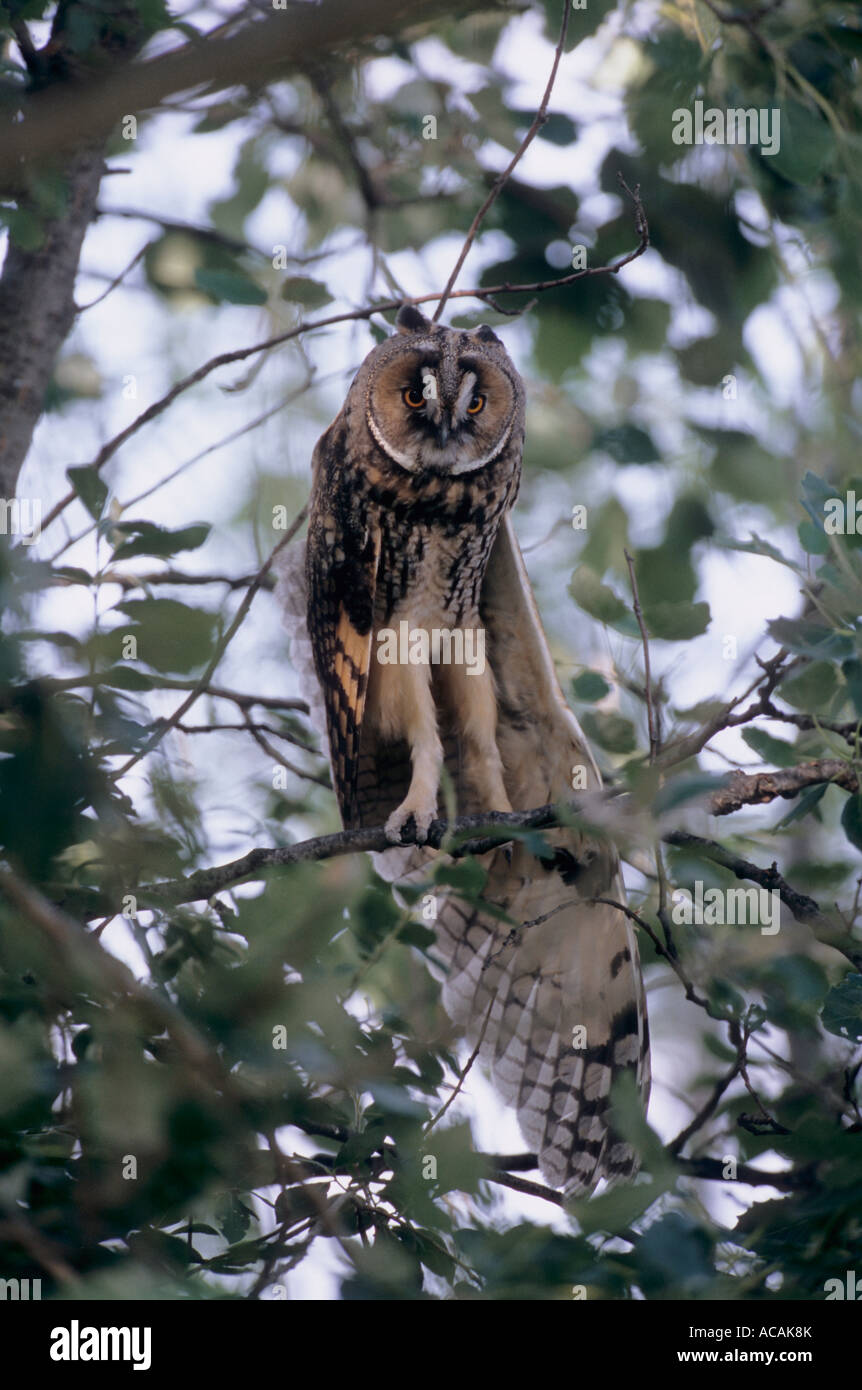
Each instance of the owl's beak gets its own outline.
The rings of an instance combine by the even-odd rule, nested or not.
[[[436,436],[438,446],[442,449],[446,444],[449,438],[450,432],[450,425],[442,418],[437,427]]]

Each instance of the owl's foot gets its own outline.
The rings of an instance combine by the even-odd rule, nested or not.
[[[386,839],[393,844],[400,844],[402,840],[402,833],[411,820],[415,826],[415,836],[417,843],[424,844],[427,839],[429,828],[436,815],[436,805],[413,806],[407,799],[388,818],[385,827]]]

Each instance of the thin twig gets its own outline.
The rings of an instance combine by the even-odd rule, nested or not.
[[[427,1124],[424,1131],[427,1136],[450,1107],[460,1092],[466,1078],[479,1055],[486,1032],[495,1000],[492,995],[475,1047],[458,1077],[458,1082],[445,1102]]]
[[[490,191],[475,215],[464,241],[455,264],[442,293],[432,321],[436,323],[439,319],[484,218],[500,194],[513,171],[547,119],[547,111],[563,52],[568,30],[570,11],[568,0],[564,0],[562,23],[549,77],[539,108],[525,136],[508,165],[495,181]]]
[[[740,1032],[735,1060],[729,1071],[716,1082],[707,1100],[688,1125],[667,1146],[667,1153],[676,1158],[690,1138],[702,1127],[715,1111],[723,1095],[730,1085],[740,1073],[745,1059],[745,1040]]]
[[[418,296],[393,298],[364,308],[344,312],[301,324],[249,347],[219,354],[179,381],[164,395],[149,406],[115,437],[107,442],[87,467],[97,472],[133,434],[161,414],[181,395],[220,367],[242,361],[255,354],[268,351],[305,334],[346,322],[368,320],[375,315],[396,311],[406,304],[417,305],[440,300],[440,292],[435,291]],[[448,298],[474,298],[490,304],[500,294],[540,293],[568,286],[583,278],[618,274],[624,267],[643,254],[648,245],[648,231],[642,205],[636,189],[632,195],[635,199],[636,225],[641,228],[639,245],[630,252],[605,266],[586,268],[565,276],[524,284],[505,283],[493,286],[450,291]],[[71,489],[48,513],[41,524],[43,532],[75,499],[77,494]]]
[[[111,280],[103,292],[94,299],[83,305],[76,306],[76,313],[80,315],[100,303],[120,285],[125,278],[144,256],[148,248],[148,242],[137,252],[125,268]],[[81,273],[86,274],[86,270]]]
[[[263,751],[276,762],[297,777],[313,782],[327,789],[331,789],[331,783],[328,777],[301,769],[287,759],[273,746],[246,712],[245,717],[245,727]]]
[[[651,675],[649,639],[640,602],[633,557],[625,547],[624,552],[628,568],[633,599],[633,609],[641,635],[644,656],[645,678],[645,694],[650,748],[649,759],[650,763],[654,762],[660,750],[660,740],[655,708],[653,703]]]
[[[170,729],[177,724],[206,689],[229,644],[244,620],[258,591],[282,548],[290,541],[304,520],[308,509],[303,508],[262,566],[255,580],[248,588],[231,623],[220,640],[204,673],[186,698],[168,719],[162,721],[140,748],[113,777],[118,780],[158,745]]]

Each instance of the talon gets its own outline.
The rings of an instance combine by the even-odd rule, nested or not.
[[[403,834],[412,821],[414,828],[415,839],[418,844],[423,844],[427,841],[428,831],[436,813],[436,807],[420,810],[407,805],[401,805],[389,817],[385,825],[385,834],[388,841],[393,844],[402,844]]]

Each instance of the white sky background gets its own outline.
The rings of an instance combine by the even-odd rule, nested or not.
[[[290,325],[292,310],[276,297],[274,310],[224,306],[177,313],[148,291],[140,266],[105,301],[82,315],[64,352],[89,356],[105,384],[101,401],[76,403],[41,420],[19,491],[42,499],[45,513],[66,490],[65,468],[85,462],[178,379],[218,352],[258,342]],[[351,374],[373,342],[366,324],[348,324],[306,344],[323,383],[254,432],[208,456],[129,513],[174,527],[205,519],[215,526],[208,545],[178,561],[191,571],[251,572],[258,564],[251,531],[229,527],[241,498],[254,498],[256,471],[280,472],[296,481],[284,501],[302,501],[313,443],[340,406]],[[584,539],[566,524],[573,503],[604,497],[608,478],[632,518],[634,544],[653,544],[675,493],[673,472],[662,467],[607,468],[599,458],[578,468],[576,487],[557,474],[527,479],[515,517],[550,636],[573,646],[582,665],[605,665],[608,649],[627,671],[640,666],[640,648],[576,615],[565,591]],[[708,634],[682,647],[656,642],[652,655],[679,706],[737,693],[749,682],[751,666],[722,660],[722,637],[735,634],[741,659],[757,645],[768,619],[798,609],[797,587],[790,573],[759,557],[712,553],[703,560],[701,593],[714,615]],[[114,493],[125,501],[274,404],[302,379],[300,356],[292,344],[271,357],[249,389],[229,394],[223,389],[244,379],[254,359],[222,370],[185,394],[159,419],[135,435],[102,473]],[[111,163],[130,171],[104,179],[100,206],[132,207],[205,226],[210,202],[233,191],[232,172],[244,125],[205,135],[189,133],[195,118],[167,113],[140,126],[139,139]],[[584,228],[605,220],[612,202],[598,187],[596,169],[612,143],[636,151],[622,121],[618,81],[632,54],[629,42],[614,49],[607,28],[563,59],[551,107],[583,122],[584,137],[573,150],[535,140],[518,171],[520,178],[549,186],[568,182],[580,196]],[[197,737],[172,735],[171,758],[188,760],[202,786],[213,863],[265,842],[250,789],[268,760],[240,733]],[[803,282],[808,303],[791,287],[751,317],[747,342],[779,403],[798,398],[802,367],[785,315],[809,334],[811,309],[824,319],[834,303],[831,280],[811,274]],[[680,1053],[678,1041],[692,1032],[679,989],[653,995],[654,1089],[649,1118],[662,1137],[671,1138],[691,1117],[687,1094],[702,1059]],[[215,678],[234,689],[272,694],[297,693],[274,598],[261,594]],[[105,217],[87,233],[76,298],[88,304],[159,229],[142,221]],[[553,55],[535,13],[510,22],[497,56],[516,84],[509,96],[519,108],[538,105]],[[708,330],[709,315],[692,303],[681,277],[651,251],[622,273],[631,294],[674,296],[671,342],[684,343]],[[628,417],[653,432],[674,457],[683,440],[673,401],[681,399],[669,360],[655,357],[639,367],[637,401]],[[486,1082],[474,1073],[467,1089],[478,1144],[501,1152],[524,1148],[512,1112],[502,1111]],[[390,258],[395,275],[416,294],[444,284],[461,244],[459,236],[439,238],[420,258],[408,251]],[[295,247],[301,224],[286,195],[273,190],[247,223],[247,236],[258,248]],[[701,422],[735,428],[760,427],[765,417],[754,390],[741,378],[738,401],[723,401],[720,390],[702,393]],[[321,1240],[319,1257],[308,1259],[285,1281],[293,1297],[335,1297],[335,1256]],[[346,251],[323,275],[343,293],[325,314],[361,304],[369,265],[364,253]],[[91,600],[72,588],[47,595],[43,617],[46,626],[81,633],[92,623]],[[459,62],[435,39],[420,45],[425,74],[460,80],[466,93],[483,85],[483,68]],[[619,406],[601,396],[603,355],[616,349],[605,342],[576,383],[594,412],[618,424]],[[743,1201],[774,1194],[713,1186],[700,1186],[715,1215],[731,1222]],[[413,73],[398,60],[379,60],[370,70],[374,94],[385,97]],[[459,283],[468,286],[506,244],[500,234],[488,236],[468,259]],[[544,1202],[501,1192],[502,1210],[566,1226]],[[529,328],[521,321],[499,331],[529,382]],[[722,521],[740,540],[766,524],[758,508],[739,505]],[[141,971],[144,964],[120,923],[104,939]],[[63,563],[93,566],[96,557],[92,536],[63,554]],[[299,142],[285,138],[276,160],[287,175],[299,161]],[[716,742],[728,755],[750,762],[750,751],[732,731]],[[55,525],[34,550],[47,558],[61,545],[62,527]],[[795,552],[795,536],[768,525],[773,543]],[[78,504],[66,512],[74,536],[88,521]],[[486,164],[501,167],[505,152],[491,145],[481,153]],[[121,387],[129,372],[137,378],[137,400],[125,399]],[[139,798],[145,784],[135,772],[126,789]],[[207,717],[203,700],[186,717],[197,724]],[[121,596],[114,589],[101,592],[103,610]],[[752,193],[745,211],[756,222],[760,204]],[[176,699],[165,695],[156,711],[169,714]],[[720,160],[730,153],[712,148],[708,157]],[[57,658],[45,648],[45,670]],[[262,538],[267,551],[279,536]],[[299,839],[309,827],[290,827]]]

